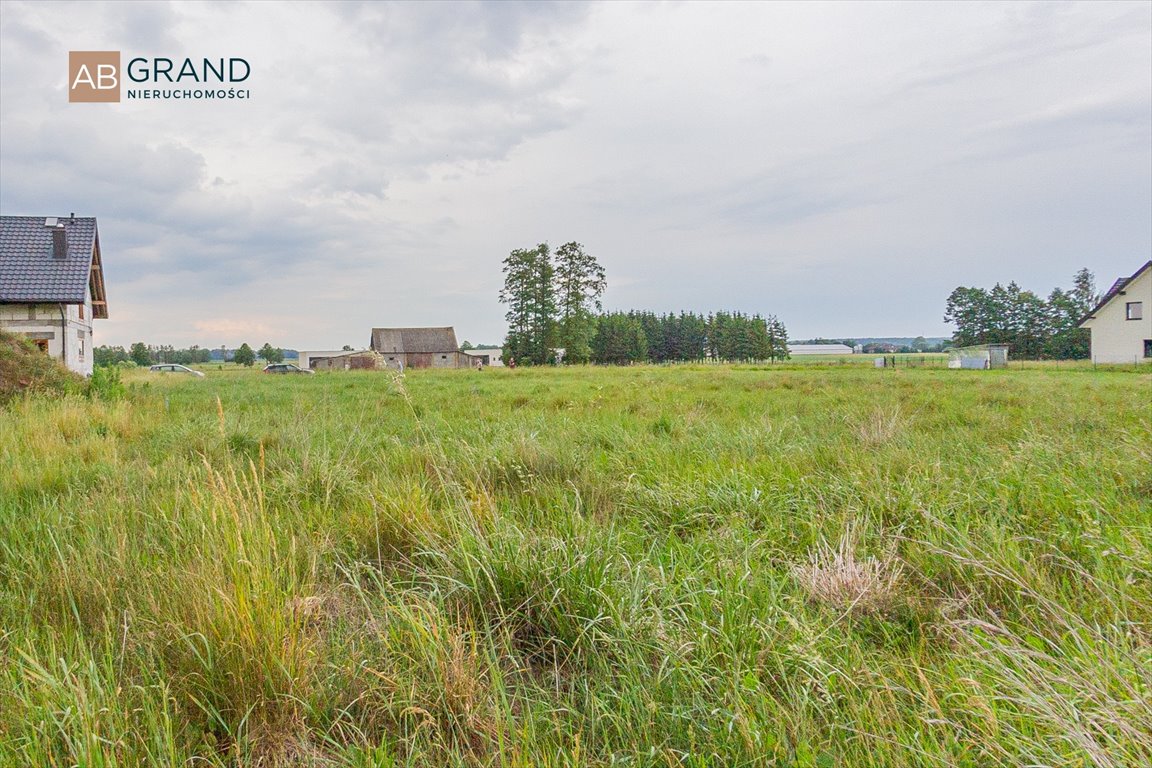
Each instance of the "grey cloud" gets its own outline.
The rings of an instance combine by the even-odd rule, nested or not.
[[[461,339],[500,341],[503,309],[496,300],[500,259],[514,246],[579,239],[609,268],[608,306],[773,311],[799,335],[941,332],[940,304],[953,286],[1015,279],[1047,290],[1085,263],[1100,274],[1125,273],[1152,248],[1152,11],[1147,4],[993,4],[787,5],[472,3],[6,4],[0,22],[0,193],[5,213],[80,212],[99,216],[117,332],[162,343],[193,333],[192,318],[216,329],[266,327],[274,344],[319,346],[359,339],[370,324],[456,324]],[[244,104],[68,105],[62,88],[65,55],[90,43],[150,54],[205,55],[238,50],[253,60],[253,101]],[[237,343],[241,338],[187,337],[185,343]]]

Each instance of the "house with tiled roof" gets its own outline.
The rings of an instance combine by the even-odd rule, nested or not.
[[[0,216],[0,328],[30,340],[45,353],[59,359],[70,369],[85,375],[91,374],[93,366],[93,320],[108,318],[107,304],[96,218],[71,215],[67,217]]]
[[[1089,329],[1091,333],[1091,359],[1098,363],[1134,363],[1152,359],[1152,259],[1138,269],[1132,276],[1118,278],[1097,304],[1079,323],[1079,327]]]

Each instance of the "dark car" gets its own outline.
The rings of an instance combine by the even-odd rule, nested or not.
[[[263,369],[263,373],[286,374],[314,374],[314,371],[299,368],[295,365],[286,363],[280,363],[276,364],[270,364]]]

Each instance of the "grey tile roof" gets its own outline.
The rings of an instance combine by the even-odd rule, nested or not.
[[[373,328],[371,349],[380,353],[433,353],[454,352],[459,350],[453,327],[436,327],[432,328]]]
[[[97,234],[96,219],[92,217],[70,219],[66,216],[57,218],[65,227],[67,246],[67,258],[57,259],[53,257],[52,229],[46,226],[44,216],[0,216],[0,302],[53,302],[80,303],[85,300]]]

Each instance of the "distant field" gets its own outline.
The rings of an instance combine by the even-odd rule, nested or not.
[[[31,399],[0,412],[0,765],[377,766],[1135,766],[1152,764],[1152,380],[1148,369],[1042,364],[1002,372],[870,368],[873,354],[844,362],[799,358],[779,365],[461,371],[274,376],[209,363],[205,379],[132,371],[120,400]]]

